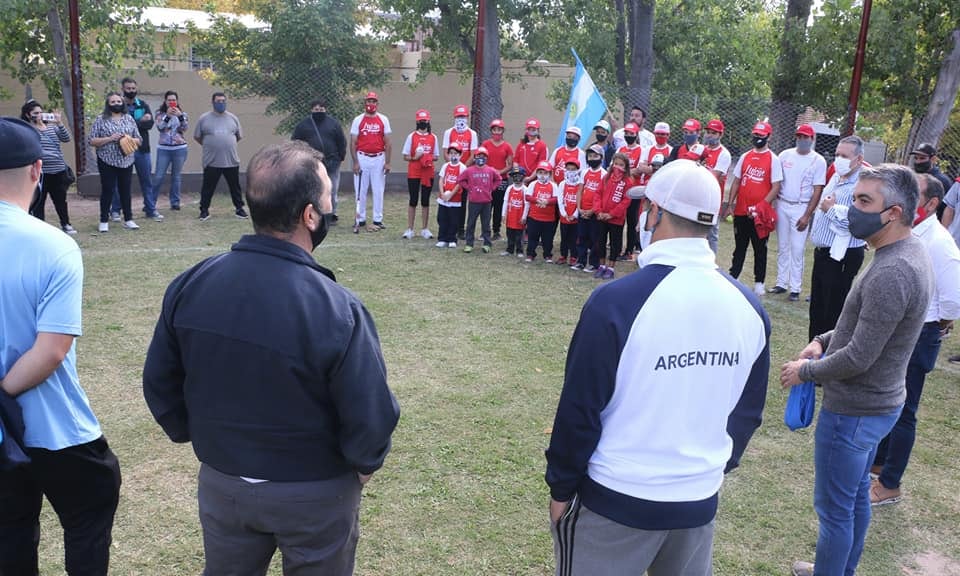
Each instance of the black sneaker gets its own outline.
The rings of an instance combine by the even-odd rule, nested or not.
[[[242,219],[248,219],[249,217],[246,211],[245,211],[243,207],[241,207],[236,209],[235,214],[236,217]]]
[[[776,286],[768,290],[768,293],[773,294],[782,294],[787,292],[787,289],[783,287],[779,286]]]
[[[335,223],[339,221],[338,215],[334,213],[330,215],[330,219],[332,223]]]
[[[378,222],[374,221],[373,224],[373,226],[380,230],[382,230],[386,229],[386,227],[382,222]]]
[[[500,234],[498,233],[494,233],[491,239],[493,241],[498,241],[502,239]]]
[[[948,362],[955,365],[960,365],[960,354],[956,355],[953,355],[948,358]]]
[[[180,211],[181,209],[180,205],[172,205],[170,208],[170,210],[175,211]]]
[[[788,300],[792,302],[798,302],[800,293],[798,292],[791,292],[788,297]]]
[[[199,217],[200,222],[201,221],[205,221],[209,220],[210,216],[209,212],[205,210],[201,210]]]

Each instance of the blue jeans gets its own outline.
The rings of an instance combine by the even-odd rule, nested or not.
[[[169,197],[171,207],[179,207],[181,202],[180,194],[182,179],[181,175],[183,166],[187,157],[188,150],[185,146],[184,148],[175,150],[157,149],[157,160],[153,182],[154,199],[158,199],[168,167],[170,167],[171,173],[171,183]]]
[[[907,366],[906,379],[907,398],[901,414],[890,433],[880,442],[873,464],[884,467],[878,479],[884,487],[891,489],[899,488],[915,441],[917,419],[916,415],[927,373],[934,369],[941,344],[939,322],[931,322],[924,325]]]
[[[138,178],[143,199],[143,210],[148,217],[152,216],[156,214],[155,200],[156,199],[154,189],[151,182],[152,176],[152,165],[150,153],[137,151],[134,155],[135,160],[134,165]],[[113,193],[113,197],[110,212],[118,214],[121,210],[121,206],[120,197],[116,188]]]
[[[862,553],[871,514],[869,469],[879,442],[891,429],[899,416],[901,408],[886,414],[873,416],[846,416],[821,409],[815,434],[815,473],[814,506],[819,518],[819,535],[816,548],[815,576],[853,576]]]

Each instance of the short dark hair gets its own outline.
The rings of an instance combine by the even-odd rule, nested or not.
[[[645,109],[639,105],[637,104],[638,105],[633,105],[632,110],[639,110],[643,116],[645,120],[647,116],[647,113]]]
[[[225,98],[226,98],[226,96],[224,92],[222,92],[218,91],[213,93],[211,98],[211,102],[215,101],[217,97],[221,96]]]
[[[137,84],[136,80],[130,77],[124,77],[121,81],[121,87],[122,85],[130,83]]]
[[[39,107],[43,110],[42,104],[33,99],[26,101],[21,108],[21,119],[29,123],[31,123],[30,113],[34,108]]]
[[[304,142],[295,140],[267,146],[258,151],[250,161],[247,171],[246,197],[254,227],[257,232],[289,233],[294,231],[305,207],[312,203],[317,211],[321,211],[320,204],[326,185],[318,172],[322,167],[322,155]]]
[[[106,94],[103,112],[102,114],[105,119],[109,119],[111,117],[112,113],[109,106],[109,100],[111,96],[118,96],[122,98],[122,94],[116,91],[111,91]]]
[[[321,97],[313,100],[310,102],[309,107],[311,109],[318,106],[325,108],[327,107],[327,100]]]
[[[926,190],[923,195],[928,200],[935,198],[942,204],[945,193],[943,185],[940,180],[928,173],[917,174],[917,178],[924,180],[926,183]]]

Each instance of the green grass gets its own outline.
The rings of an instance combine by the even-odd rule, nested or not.
[[[548,495],[543,476],[548,435],[562,383],[566,349],[582,304],[598,281],[567,268],[498,257],[499,243],[492,254],[433,248],[433,241],[399,239],[405,219],[405,196],[388,196],[385,232],[352,234],[348,223],[334,228],[315,256],[364,301],[377,321],[392,387],[403,409],[388,462],[364,491],[357,573],[363,575],[552,575],[553,559],[546,511]],[[114,531],[112,574],[198,575],[202,569],[202,544],[196,509],[196,460],[189,446],[171,444],[152,420],[142,398],[140,378],[144,357],[166,285],[175,275],[201,259],[224,250],[242,234],[250,233],[250,223],[234,219],[225,196],[215,198],[210,222],[198,222],[195,202],[161,223],[141,220],[142,230],[96,235],[95,202],[71,198],[71,211],[85,259],[84,336],[77,341],[80,377],[123,470],[124,483]],[[781,424],[785,395],[779,388],[779,367],[805,344],[808,305],[768,295],[764,300],[773,322],[772,363],[765,421],[748,448],[740,469],[727,478],[722,492],[715,544],[715,573],[721,575],[787,574],[792,559],[812,559],[818,524],[812,506],[812,429],[791,433]],[[938,368],[929,377],[921,409],[918,441],[905,481],[905,502],[876,511],[859,573],[880,576],[904,574],[924,552],[960,560],[959,517],[960,405],[957,369],[944,359],[960,351],[956,337],[946,340]],[[62,573],[62,543],[55,515],[45,506],[41,552],[42,573]],[[720,264],[727,267],[732,247],[732,227],[722,225]],[[775,277],[775,246],[771,245],[768,277]],[[743,279],[752,281],[752,262],[748,256]],[[343,214],[351,214],[350,198],[343,197]],[[617,268],[621,274],[635,267],[628,263]]]

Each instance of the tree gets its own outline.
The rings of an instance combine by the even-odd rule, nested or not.
[[[770,147],[778,151],[790,147],[793,142],[797,116],[804,108],[798,99],[800,87],[803,81],[800,69],[795,65],[801,59],[808,46],[806,42],[806,29],[812,6],[813,0],[788,0],[783,25],[783,30],[773,83],[770,119],[773,130],[771,137]]]
[[[46,88],[52,105],[66,104],[65,113],[72,123],[74,112],[70,101],[64,102],[64,95],[70,93],[70,60],[67,50],[67,29],[63,23],[67,21],[67,0],[6,0],[0,26],[0,67],[25,86],[40,80]],[[114,86],[124,71],[124,60],[133,57],[139,59],[140,68],[152,74],[160,73],[160,67],[154,62],[156,30],[140,21],[139,14],[150,0],[80,0],[81,28],[81,40],[84,50],[82,59],[84,76],[88,83],[83,92],[92,92],[90,81],[98,81]],[[90,109],[99,110],[98,104]]]
[[[197,52],[213,62],[210,80],[226,87],[236,95],[255,95],[272,99],[266,113],[284,116],[277,128],[278,132],[289,131],[308,111],[308,102],[319,97],[326,97],[329,112],[341,119],[351,118],[359,108],[357,100],[368,90],[386,82],[387,74],[382,64],[385,58],[384,46],[374,39],[355,33],[361,17],[353,0],[285,0],[269,1],[255,0],[246,4],[259,19],[270,24],[266,29],[249,29],[232,17],[212,14],[212,26],[206,31],[190,28]]]

